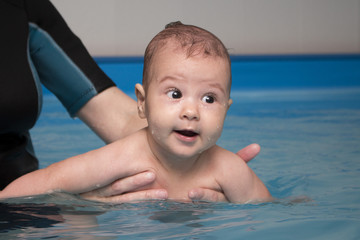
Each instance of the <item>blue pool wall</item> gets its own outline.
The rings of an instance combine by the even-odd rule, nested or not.
[[[338,55],[293,55],[249,56],[231,56],[233,84],[231,89],[235,90],[239,89],[243,90],[252,89],[256,90],[287,89],[318,88],[339,88],[360,87],[360,54],[346,54]],[[95,57],[94,59],[109,77],[116,83],[119,88],[128,93],[133,93],[135,84],[142,82],[143,57]],[[45,94],[49,92],[45,90]]]

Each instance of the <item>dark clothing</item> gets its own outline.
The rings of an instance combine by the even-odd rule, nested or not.
[[[84,47],[79,38],[73,34],[61,16],[48,0],[0,0],[0,30],[1,34],[0,41],[0,190],[14,179],[38,168],[38,162],[34,153],[29,132],[36,122],[41,110],[42,100],[42,84],[57,96],[69,113],[73,117],[84,104],[100,92],[115,85],[97,65]]]

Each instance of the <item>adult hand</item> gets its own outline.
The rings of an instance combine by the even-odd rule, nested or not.
[[[147,171],[122,179],[120,179],[109,185],[101,188],[95,189],[89,192],[81,194],[82,197],[91,200],[103,202],[113,202],[118,203],[129,202],[139,200],[153,199],[164,200],[168,198],[167,190],[162,189],[152,189],[136,191],[136,190],[149,184],[155,181],[156,176],[153,172]]]
[[[222,192],[218,192],[214,190],[202,188],[197,188],[189,191],[188,195],[191,200],[195,201],[199,201],[220,202],[228,202],[228,201],[225,196]],[[236,153],[239,157],[247,163],[258,155],[260,151],[260,147],[257,143],[253,143],[242,149]]]
[[[247,163],[248,162],[254,158],[259,154],[261,149],[259,144],[253,143],[238,151],[236,154],[241,158]]]

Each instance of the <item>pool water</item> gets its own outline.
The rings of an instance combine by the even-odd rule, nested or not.
[[[222,136],[218,144],[234,152],[251,143],[255,142],[261,144],[262,152],[248,164],[264,182],[276,200],[270,203],[241,205],[226,203],[179,203],[168,201],[153,201],[112,205],[86,201],[72,195],[62,193],[8,200],[0,204],[0,239],[184,239],[360,239],[360,88],[303,88],[299,90],[236,90],[231,93],[234,102],[229,111]],[[33,137],[34,145],[42,167],[66,158],[104,145],[87,127],[78,120],[71,120],[53,95],[45,95],[44,108],[38,123],[31,133]]]

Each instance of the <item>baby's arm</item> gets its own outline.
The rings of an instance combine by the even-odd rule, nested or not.
[[[223,160],[219,169],[221,169],[219,179],[217,179],[220,184],[223,191],[226,197],[230,202],[239,203],[244,203],[254,201],[254,202],[263,201],[267,201],[271,200],[271,195],[268,190],[264,184],[248,166],[244,161],[239,161],[239,157],[232,153],[222,149],[224,154],[221,158]]]
[[[116,154],[116,142],[99,149],[91,151],[87,153],[72,157],[68,159],[55,163],[46,168],[35,171],[25,175],[17,179],[8,185],[4,190],[0,192],[0,198],[6,198],[32,195],[43,194],[49,192],[58,190],[73,193],[80,193],[90,191],[110,183],[119,178],[126,177],[127,174],[123,167],[121,168],[116,167],[117,163]]]

